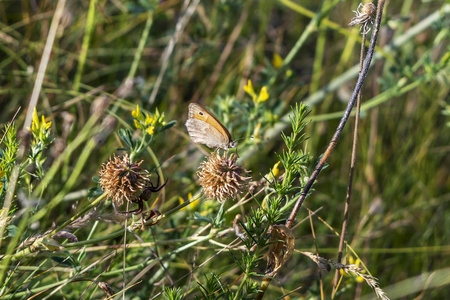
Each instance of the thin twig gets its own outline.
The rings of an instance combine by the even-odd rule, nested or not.
[[[36,107],[48,65],[52,51],[54,42],[56,37],[61,18],[64,12],[65,0],[60,0],[57,4],[48,35],[37,74],[32,93],[28,106],[27,113],[23,128],[25,129],[31,127],[33,111],[34,107]]]
[[[14,122],[21,108],[21,106],[19,106],[19,107],[11,120],[8,125],[5,131],[4,130],[4,134],[0,140],[0,145],[2,144],[4,139],[6,136],[10,128]]]
[[[323,168],[331,153],[336,145],[348,119],[360,90],[367,75],[374,52],[377,39],[381,23],[382,13],[385,1],[384,0],[380,0],[378,6],[375,25],[368,52],[362,70],[359,75],[356,85],[346,109],[336,130],[326,150],[323,155],[302,191],[290,215],[285,224],[289,230],[293,227],[295,218],[304,201],[317,177]],[[265,278],[260,287],[260,291],[255,299],[262,299],[268,286],[271,282],[271,278]]]
[[[358,141],[358,133],[360,116],[361,98],[361,91],[359,91],[357,101],[356,113],[355,122],[352,152],[349,179],[347,191],[346,200],[344,211],[344,218],[341,232],[338,252],[337,263],[341,263],[345,239],[345,235],[347,230],[348,224],[348,219],[352,190],[354,174],[356,158],[357,145]],[[362,37],[361,49],[360,58],[360,64],[361,70],[363,65],[363,60],[365,49],[366,32],[363,32]],[[334,295],[337,285],[340,272],[336,269],[334,281],[333,290],[332,294]]]
[[[317,177],[323,168],[331,153],[336,145],[349,117],[356,100],[358,94],[362,86],[367,75],[372,58],[374,54],[375,47],[381,23],[382,13],[385,1],[384,0],[380,0],[378,6],[375,26],[366,58],[364,62],[363,70],[358,78],[355,88],[342,118],[328,146],[321,159],[317,165],[309,180],[305,186],[290,215],[286,222],[286,226],[290,228],[292,227],[297,214]]]
[[[126,267],[126,258],[127,238],[127,230],[126,230],[128,226],[128,218],[126,218],[125,222],[124,231],[123,250],[123,259],[122,264],[123,262],[122,279],[122,287],[123,285],[122,294],[122,299],[126,300],[125,299],[126,283],[126,275],[125,271]],[[129,211],[129,202],[127,202],[126,212],[127,211]]]

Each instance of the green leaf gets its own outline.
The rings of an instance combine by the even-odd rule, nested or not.
[[[104,193],[103,192],[99,187],[93,187],[88,190],[88,198],[89,200],[93,198],[96,198]]]
[[[16,235],[17,227],[18,226],[12,225],[8,225],[6,228],[8,233],[7,236],[3,237],[6,238],[8,237],[11,238],[15,236]]]
[[[163,131],[169,129],[174,126],[176,125],[177,121],[173,120],[169,122],[165,124],[165,125],[161,127],[159,131]]]
[[[131,131],[128,129],[119,129],[118,134],[120,138],[125,144],[131,148],[134,148],[135,144],[133,140]]]
[[[71,256],[63,257],[57,256],[53,256],[50,258],[59,264],[65,266],[74,268],[78,266],[77,265],[74,260]]]
[[[211,218],[204,216],[197,212],[194,212],[194,214],[192,218],[188,218],[188,219],[202,222],[211,223],[214,221]]]

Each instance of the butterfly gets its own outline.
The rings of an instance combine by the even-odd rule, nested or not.
[[[188,119],[185,124],[189,134],[194,143],[200,144],[204,144],[210,148],[220,148],[226,150],[236,147],[237,142],[232,139],[230,134],[226,127],[210,112],[205,108],[200,105],[192,102],[189,106]]]

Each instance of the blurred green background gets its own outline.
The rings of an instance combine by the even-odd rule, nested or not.
[[[195,172],[204,154],[189,139],[184,125],[189,102],[195,101],[211,109],[239,141],[240,164],[251,171],[253,180],[259,181],[278,160],[274,152],[282,149],[280,129],[290,132],[287,123],[290,107],[299,102],[307,103],[311,111],[306,132],[308,139],[302,146],[316,162],[330,140],[350,96],[358,74],[361,35],[358,28],[348,28],[359,1],[240,1],[236,0],[186,1],[83,1],[65,1],[39,97],[37,112],[52,122],[52,134],[67,146],[76,138],[90,116],[94,98],[108,94],[112,100],[104,114],[118,118],[118,128],[132,126],[131,111],[138,105],[147,112],[163,111],[167,121],[177,120],[176,126],[155,136],[151,146],[154,156],[143,155],[144,164],[150,170],[160,165],[168,183],[155,206],[163,212],[179,204],[179,196],[185,200],[199,189]],[[444,1],[406,1],[388,1],[385,7],[376,55],[362,90],[362,108],[355,178],[346,239],[391,299],[444,299],[450,295],[450,176],[449,84],[450,74],[450,5]],[[51,25],[58,1],[22,1],[0,1],[0,116],[2,131],[20,106],[16,127],[22,128]],[[310,221],[304,222],[295,228],[296,249],[315,252],[315,242],[322,257],[336,259],[339,240],[333,230],[340,232],[347,189],[354,123],[351,117],[328,163],[298,216],[298,221],[308,217],[307,208],[317,212],[313,219],[316,242],[312,237]],[[67,194],[78,192],[80,197],[67,198],[27,230],[25,236],[41,233],[51,228],[53,222],[59,225],[76,212],[77,206],[87,202],[86,191],[96,185],[91,178],[97,176],[101,164],[123,146],[114,133],[92,152],[78,179]],[[193,265],[198,266],[217,253],[220,246],[206,243],[168,259],[164,272],[159,263],[139,278],[140,282],[127,293],[130,299],[146,299],[160,293],[162,284],[169,285],[165,271],[176,280],[188,274]],[[290,299],[320,299],[319,275],[315,263],[299,253],[295,253],[269,287],[267,299],[274,299],[294,290]],[[207,201],[192,209],[180,211],[139,235],[143,241],[170,241],[155,250],[160,256],[182,246],[172,240],[191,236],[198,223],[188,219],[195,211],[204,212],[217,210],[217,204]],[[37,271],[36,278],[27,281],[28,270],[18,269],[6,286],[18,291],[48,286],[67,278],[71,272],[57,270],[57,262],[39,256],[23,260],[25,266],[47,266],[49,272]],[[197,294],[193,288],[211,271],[221,275],[224,282],[231,284],[241,273],[228,254],[221,253],[176,283],[192,300]],[[117,290],[121,289],[121,255],[117,254],[113,260],[90,270],[86,276],[92,278],[106,272],[101,278]],[[344,277],[336,299],[374,299],[375,295],[368,286],[351,277]],[[57,194],[71,173],[81,151],[77,149],[65,162],[43,196],[43,203]],[[143,267],[138,265],[154,254],[149,248],[135,247],[127,251],[128,278],[133,278]],[[113,223],[101,222],[95,230],[91,226],[79,229],[76,234],[79,240],[106,235],[121,228]],[[86,298],[100,298],[102,292],[92,292],[85,281],[65,286],[59,295],[76,300],[86,288]],[[250,78],[257,93],[266,85],[270,99],[260,104],[258,115],[252,115],[253,100],[243,91]],[[106,248],[91,248],[77,265],[84,268],[111,251]],[[25,217],[18,212],[25,206],[15,199],[12,224]],[[333,271],[323,278],[327,299],[331,294]],[[66,114],[70,113],[73,123],[67,136],[63,136]],[[56,149],[55,142],[47,151],[49,167]],[[90,247],[123,243],[120,237]],[[246,213],[258,205],[253,201],[240,211]],[[236,238],[230,234],[217,242],[226,244]],[[5,237],[0,253],[5,253],[9,237]],[[225,227],[231,226],[234,215],[228,215]],[[129,234],[129,244],[139,241]]]

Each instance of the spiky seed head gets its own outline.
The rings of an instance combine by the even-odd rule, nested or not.
[[[206,195],[210,198],[217,199],[220,203],[230,198],[235,198],[237,194],[241,193],[247,188],[251,178],[246,176],[249,172],[236,164],[238,156],[234,153],[227,157],[227,152],[225,152],[222,157],[217,150],[211,154],[208,159],[200,164],[197,174],[198,175],[200,184],[203,188]]]
[[[100,173],[100,181],[101,189],[106,193],[107,197],[111,199],[120,206],[122,204],[124,199],[129,202],[135,202],[149,181],[150,175],[148,171],[140,167],[142,161],[134,163],[131,162],[127,153],[121,158],[115,156],[106,163],[103,164]]]

